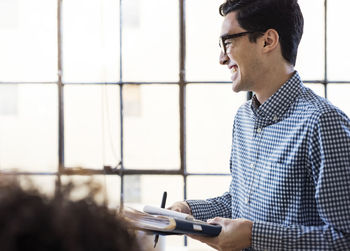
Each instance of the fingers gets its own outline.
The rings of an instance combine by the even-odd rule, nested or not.
[[[191,210],[187,203],[184,201],[180,201],[182,202],[175,202],[174,204],[167,208],[167,209],[183,213],[190,214],[191,214]]]
[[[208,218],[207,223],[212,224],[224,225],[225,219],[226,218],[216,217],[213,219],[209,219]]]
[[[206,237],[198,235],[188,234],[190,235],[186,235],[189,237],[196,240],[200,241],[204,243],[208,243],[211,238],[212,240],[212,237]]]
[[[181,212],[181,208],[175,204],[167,208],[169,210],[178,211],[176,212]]]
[[[179,205],[174,204],[166,209],[176,211],[178,212],[181,212],[181,207],[177,206]]]
[[[187,234],[187,236],[191,238],[196,240],[200,240],[200,236],[191,234]]]

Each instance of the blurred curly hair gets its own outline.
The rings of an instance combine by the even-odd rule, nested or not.
[[[5,180],[0,175],[0,251],[127,251],[135,251],[140,250],[135,236],[133,232],[129,232],[128,223],[120,216],[103,205],[96,204],[93,199],[89,196],[81,200],[75,201],[68,199],[68,194],[72,187],[50,198],[40,193],[35,189],[31,188],[27,189],[23,189],[18,182]]]

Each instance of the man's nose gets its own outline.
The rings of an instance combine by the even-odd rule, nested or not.
[[[223,65],[227,64],[229,59],[227,55],[228,54],[226,54],[221,51],[220,54],[219,59],[219,63]]]

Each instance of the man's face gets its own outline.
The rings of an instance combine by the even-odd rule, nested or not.
[[[259,56],[258,44],[254,42],[250,42],[248,33],[240,37],[225,40],[226,55],[221,51],[220,58],[220,64],[227,65],[231,73],[231,79],[233,84],[232,88],[234,92],[245,91],[254,91],[256,86],[258,82],[261,66],[261,60]],[[247,32],[239,24],[236,18],[236,12],[229,12],[225,17],[222,25],[221,36],[231,34],[235,34],[243,32]]]

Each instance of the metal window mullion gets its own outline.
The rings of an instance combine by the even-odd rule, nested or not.
[[[183,188],[184,186],[184,199],[188,198],[187,197],[187,179],[186,156],[186,70],[185,66],[186,50],[186,28],[185,5],[185,0],[179,0],[179,38],[180,42],[179,47],[179,101],[180,122],[179,120],[180,126],[180,156],[181,162],[180,171],[183,176],[184,183]],[[187,246],[187,238],[185,235],[184,241],[184,245]]]
[[[186,168],[186,75],[185,68],[186,46],[186,41],[185,18],[185,0],[179,0],[179,38],[180,42],[179,47],[179,102],[180,122],[179,120],[180,126],[180,154],[181,164],[180,169],[182,174],[185,175],[187,171]],[[186,200],[186,186],[184,188],[184,197]],[[184,183],[186,184],[186,178]]]
[[[64,166],[64,97],[63,88],[62,75],[63,71],[62,62],[62,0],[57,0],[57,58],[57,74],[58,80],[57,78],[58,98],[58,170],[57,174],[56,193],[60,189],[61,183],[61,179],[60,174],[62,170],[63,172]]]
[[[120,207],[122,210],[124,203],[124,129],[123,102],[123,73],[122,54],[123,45],[122,41],[123,37],[123,14],[122,7],[123,1],[121,0],[119,2],[119,57],[119,63],[120,87],[119,91],[120,103],[120,177],[121,181],[120,186]]]

